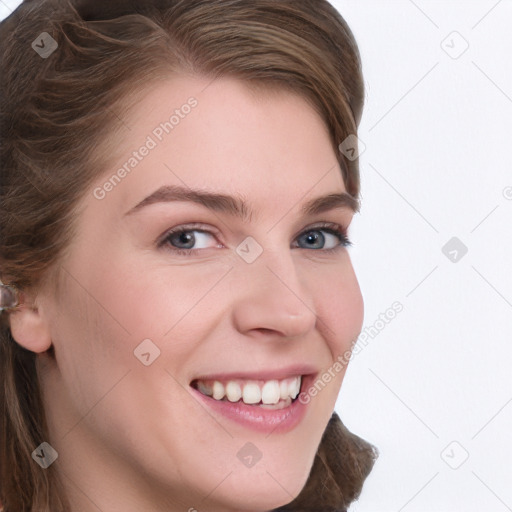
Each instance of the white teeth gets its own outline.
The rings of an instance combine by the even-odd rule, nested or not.
[[[257,383],[247,382],[243,389],[243,399],[244,403],[249,404],[258,404],[261,400],[261,392],[260,388]]]
[[[265,383],[261,391],[261,399],[264,404],[276,404],[280,399],[280,385],[277,380],[273,380]]]
[[[259,404],[268,408],[281,408],[286,407],[299,395],[302,379],[301,375],[279,381],[278,380],[260,381],[253,381],[233,380],[223,383],[219,381],[197,381],[197,389],[206,396],[210,396],[216,400],[226,400],[234,403],[241,400],[247,404]]]
[[[221,400],[225,395],[225,389],[223,384],[217,381],[214,381],[213,386],[213,398],[217,400]]]
[[[292,401],[291,397],[288,396],[285,400],[281,400],[276,404],[260,404],[259,407],[267,409],[270,409],[277,410],[285,408],[291,405]]]
[[[295,399],[299,393],[300,389],[300,379],[295,379],[289,383],[288,389],[289,395],[293,398],[291,399]]]
[[[226,386],[226,395],[229,401],[232,402],[238,402],[239,400],[242,396],[242,391],[240,386],[237,382],[231,381],[229,381]]]
[[[285,380],[284,380],[280,382],[280,399],[285,399],[289,396],[288,389],[288,382]]]

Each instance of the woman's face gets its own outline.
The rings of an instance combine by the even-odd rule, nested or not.
[[[77,218],[75,237],[63,260],[58,295],[43,291],[39,299],[55,351],[55,360],[45,356],[41,372],[52,445],[59,453],[57,464],[77,510],[149,510],[246,511],[268,510],[290,502],[304,486],[323,433],[335,405],[345,369],[332,370],[337,358],[350,349],[362,327],[363,301],[347,249],[332,230],[336,224],[347,229],[354,213],[344,199],[318,202],[314,212],[311,201],[346,192],[340,168],[322,119],[303,98],[287,93],[251,93],[241,81],[221,79],[209,84],[204,79],[180,77],[152,88],[123,121],[113,166],[88,190]],[[241,391],[247,401],[271,401],[294,394],[293,377],[302,377],[302,392],[331,369],[316,394],[274,410],[235,402]],[[202,198],[205,193],[233,198]],[[237,213],[234,206],[243,200],[245,207]],[[218,400],[227,389],[229,398]]]

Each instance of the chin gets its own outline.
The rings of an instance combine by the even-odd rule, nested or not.
[[[211,512],[229,512],[233,511],[256,512],[267,512],[292,502],[300,493],[306,483],[311,468],[306,463],[302,464],[303,471],[296,470],[300,463],[289,462],[295,468],[283,468],[281,472],[271,471],[262,466],[258,471],[255,467],[238,473],[233,471],[204,503],[203,508]],[[202,512],[200,505],[196,512]]]

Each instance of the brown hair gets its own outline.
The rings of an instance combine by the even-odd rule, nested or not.
[[[2,78],[0,82],[0,279],[20,289],[34,290],[49,281],[73,234],[73,222],[77,216],[76,205],[93,181],[107,170],[113,135],[123,129],[116,113],[124,113],[150,84],[181,72],[212,78],[223,76],[236,77],[251,86],[295,91],[314,106],[327,125],[348,193],[359,198],[358,160],[346,159],[337,147],[349,134],[356,134],[363,107],[364,90],[360,58],[354,36],[341,16],[326,0],[36,0],[27,0],[0,24]],[[0,499],[6,512],[63,512],[68,508],[54,466],[42,472],[30,455],[48,436],[38,377],[37,355],[18,346],[11,334],[5,313],[0,318]],[[278,511],[343,511],[359,494],[378,454],[374,447],[348,431],[335,412],[325,430],[308,480],[298,498]],[[44,59],[30,45],[44,31],[58,43],[58,48]]]

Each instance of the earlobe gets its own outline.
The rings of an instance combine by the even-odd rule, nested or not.
[[[41,353],[47,351],[51,346],[51,339],[49,327],[43,311],[41,307],[33,307],[26,305],[22,302],[20,306],[10,312],[9,317],[10,328],[13,339],[21,346],[27,350],[37,353]]]

